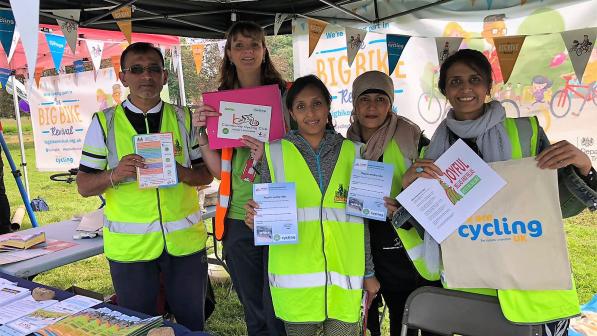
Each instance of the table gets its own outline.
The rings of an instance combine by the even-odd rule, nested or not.
[[[74,296],[74,294],[27,280],[6,274],[0,273],[0,278],[4,278],[13,282],[17,282],[17,286],[33,289],[37,287],[41,287],[48,288],[56,292],[56,299],[61,301],[67,298]],[[166,321],[164,321],[164,326],[168,326],[173,328],[177,336],[210,336],[210,334],[203,332],[193,332],[184,326]],[[101,303],[93,307],[94,308],[106,307],[110,309],[119,311],[130,316],[136,316],[140,318],[148,318],[148,315],[130,310],[125,308],[105,303]]]
[[[6,265],[0,265],[0,272],[21,278],[28,278],[49,270],[103,253],[103,240],[101,236],[95,238],[74,240],[73,236],[80,221],[67,220],[35,228],[19,231],[19,233],[27,234],[45,231],[47,239],[51,239],[76,243],[77,245],[60,251],[54,252],[34,258]],[[214,250],[215,258],[207,258],[210,263],[226,266],[219,256],[216,242],[214,237]],[[207,207],[202,219],[205,220],[215,217],[215,206]]]

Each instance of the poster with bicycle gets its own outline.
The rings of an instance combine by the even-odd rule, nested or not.
[[[314,73],[325,82],[332,94],[332,112],[337,131],[346,133],[352,108],[352,82],[360,74],[369,70],[378,70],[388,73],[388,59],[385,34],[402,34],[411,36],[391,77],[395,87],[394,111],[409,118],[420,126],[430,136],[451,107],[437,87],[439,72],[438,50],[436,38],[456,37],[463,38],[459,48],[470,48],[482,51],[490,60],[494,74],[493,98],[501,101],[510,117],[536,116],[552,141],[566,139],[588,154],[597,165],[597,134],[594,129],[597,124],[597,48],[593,48],[596,39],[589,34],[586,42],[583,34],[571,40],[571,46],[565,44],[562,33],[597,26],[593,1],[564,1],[546,0],[507,7],[507,1],[494,1],[491,9],[487,10],[488,2],[454,1],[402,16],[395,20],[369,25],[352,22],[338,22],[327,26],[311,57],[307,53],[306,20],[300,18],[293,21],[294,66],[295,77]],[[504,82],[493,38],[514,35],[527,36],[508,80]],[[347,62],[345,30],[343,26],[366,30],[367,34],[351,66]],[[579,51],[587,60],[582,80],[578,80],[574,65]],[[368,17],[374,17],[373,8],[356,4],[350,10]]]
[[[121,103],[126,97],[127,93],[126,89],[114,74],[112,67],[99,70],[95,79],[94,71],[43,77],[40,79],[39,86],[33,84],[28,96],[31,112],[31,120],[34,138],[36,168],[41,171],[58,171],[62,172],[78,167],[84,140],[93,114],[98,111]],[[167,100],[167,87],[161,96]]]

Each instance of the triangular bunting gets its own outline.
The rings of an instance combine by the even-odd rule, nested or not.
[[[6,54],[9,55],[15,29],[16,26],[14,17],[12,11],[9,9],[0,9],[0,37],[2,46]]]
[[[18,42],[20,38],[20,34],[18,30],[15,29],[11,44],[10,51],[7,58],[8,60],[8,62],[10,62],[12,58],[17,47]]]
[[[346,27],[345,29],[345,33],[347,49],[347,55],[349,68],[351,66],[359,50],[364,46],[364,42],[367,31],[365,30],[357,29]]]
[[[404,35],[400,35],[388,34],[386,37],[387,50],[389,71],[388,75],[391,75],[394,71],[396,66],[407,43],[411,36]]]
[[[77,73],[84,72],[85,70],[84,61],[82,60],[75,60],[73,63],[75,73]]]
[[[309,42],[309,52],[308,57],[311,56],[315,48],[328,23],[323,21],[312,19],[307,19],[308,24]]]
[[[45,37],[48,44],[51,55],[57,72],[59,72],[61,63],[66,45],[66,39],[64,36],[56,35],[48,33],[44,33]]]
[[[439,66],[444,62],[446,58],[454,53],[458,50],[463,39],[462,37],[436,37],[436,45],[438,56]]]
[[[4,89],[6,88],[6,84],[11,74],[11,69],[7,68],[0,68],[0,80],[1,88]]]
[[[561,35],[568,51],[568,55],[571,61],[579,83],[581,83],[588,61],[592,53],[592,51],[595,45],[597,33],[597,28],[588,28],[562,32]]]
[[[21,35],[21,40],[24,48],[27,61],[29,78],[33,78],[36,66],[38,49],[39,17],[39,0],[30,0],[26,1],[20,0],[10,0],[11,7],[15,18],[17,28]]]
[[[119,28],[125,36],[130,45],[131,42],[132,24],[130,20],[126,20],[122,21],[116,21]],[[130,19],[132,15],[132,6],[125,6],[111,13],[114,19],[123,19],[127,18]]]
[[[111,61],[115,75],[116,75],[117,81],[119,80],[119,75],[121,71],[120,55],[113,55],[115,56],[111,56]]]
[[[518,36],[514,36],[494,37],[493,39],[504,83],[507,83],[512,71],[523,45],[526,36],[520,35]]]
[[[195,64],[197,75],[201,72],[204,54],[205,49],[205,45],[203,44],[195,44],[191,46],[192,48],[193,57]]]
[[[60,27],[65,38],[73,54],[75,54],[77,44],[78,34],[78,29],[79,25],[71,21],[61,20],[57,19],[57,23]],[[79,22],[80,14],[80,10],[56,10],[52,13],[57,16],[70,19]]]
[[[278,13],[275,15],[274,26],[274,36],[276,36],[277,35],[280,28],[283,23],[288,16],[288,14],[284,14]]]
[[[486,0],[487,4],[487,9],[490,10],[492,6],[493,0]]]
[[[101,60],[104,47],[104,42],[99,40],[86,40],[87,47],[90,55],[92,59],[92,61],[95,71],[96,75],[101,65]]]
[[[34,75],[36,86],[39,87],[40,80],[42,76],[44,70],[43,67],[36,67],[34,71]]]

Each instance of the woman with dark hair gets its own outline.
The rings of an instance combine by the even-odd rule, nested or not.
[[[263,168],[262,182],[295,182],[299,238],[296,244],[272,245],[269,250],[268,273],[276,316],[284,321],[288,336],[313,336],[317,335],[334,336],[356,336],[359,332],[360,307],[363,288],[363,279],[367,266],[365,260],[366,243],[367,235],[362,218],[346,215],[346,198],[354,160],[360,157],[360,144],[353,143],[334,131],[330,112],[331,100],[330,92],[317,76],[310,75],[298,78],[288,92],[286,103],[291,116],[298,126],[298,130],[289,132],[283,140],[266,144]],[[252,226],[258,204],[251,200],[246,207],[248,217],[245,223]]]
[[[450,56],[441,66],[438,87],[450,102],[452,108],[434,133],[423,160],[417,160],[410,169],[414,172],[416,177],[436,178],[443,173],[433,162],[441,155],[457,140],[461,139],[486,162],[504,161],[531,156],[538,152],[536,158],[538,167],[545,169],[558,169],[559,189],[562,212],[565,217],[574,216],[597,200],[597,182],[595,171],[588,156],[569,142],[564,140],[551,144],[542,128],[538,124],[536,117],[511,119],[506,117],[505,108],[497,101],[485,101],[490,95],[492,81],[491,66],[483,54],[475,50],[463,49]],[[502,312],[507,319],[514,323],[542,325],[544,335],[567,335],[568,319],[580,313],[576,289],[569,290],[511,290],[475,289],[471,291],[489,295],[498,296]],[[408,218],[402,209],[394,213],[393,224],[400,228],[404,218]]]
[[[198,142],[205,162],[210,172],[220,180],[219,200],[216,209],[216,237],[223,240],[224,254],[234,286],[244,309],[248,335],[284,335],[284,325],[274,316],[266,274],[267,249],[263,247],[254,246],[253,232],[244,224],[245,214],[244,206],[252,196],[252,184],[261,182],[259,172],[254,169],[254,164],[260,160],[263,153],[263,143],[251,137],[243,137],[242,141],[247,147],[225,148],[220,151],[210,149],[206,132],[200,132]],[[265,34],[261,27],[252,22],[239,21],[228,30],[225,52],[220,71],[220,90],[243,88],[272,84],[276,84],[280,87],[281,93],[285,91],[286,83],[272,63],[265,42]],[[194,125],[205,129],[207,118],[220,116],[213,107],[204,105],[197,108],[193,115]]]

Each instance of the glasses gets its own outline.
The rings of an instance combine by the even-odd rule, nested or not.
[[[153,64],[155,65],[144,66],[138,65],[134,65],[121,71],[125,72],[127,71],[133,74],[138,75],[143,73],[147,70],[150,74],[156,74],[160,73],[164,70],[161,66],[157,65]]]

